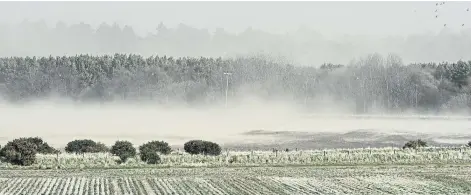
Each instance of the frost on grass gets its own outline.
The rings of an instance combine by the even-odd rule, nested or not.
[[[259,166],[284,165],[390,165],[413,164],[440,164],[444,163],[461,164],[468,163],[471,159],[471,148],[467,147],[426,147],[417,149],[387,148],[338,149],[320,150],[305,150],[284,152],[284,151],[275,152],[271,151],[252,151],[224,152],[220,155],[216,156],[204,155],[193,155],[185,153],[174,153],[167,155],[161,155],[161,162],[155,165],[149,165],[141,160],[138,155],[129,159],[123,164],[118,163],[119,157],[106,153],[74,154],[45,155],[41,154],[37,154],[37,162],[30,167],[37,169],[42,169],[59,167],[62,169],[93,168],[132,167],[204,167]],[[5,164],[4,168],[14,168]]]

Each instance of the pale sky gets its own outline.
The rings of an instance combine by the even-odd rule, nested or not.
[[[143,35],[149,32],[154,32],[158,24],[162,22],[168,26],[173,27],[180,23],[199,28],[207,28],[212,31],[219,26],[230,32],[239,32],[249,27],[275,33],[284,33],[288,31],[293,31],[303,25],[328,36],[348,34],[349,35],[368,35],[372,36],[405,35],[430,32],[436,33],[444,29],[445,22],[449,30],[457,31],[471,27],[471,11],[466,11],[467,8],[471,8],[471,2],[447,2],[443,5],[436,6],[435,2],[428,2],[0,2],[0,23],[18,23],[25,19],[33,21],[43,19],[49,26],[54,26],[57,21],[62,20],[68,24],[83,22],[96,26],[103,22],[111,23],[116,22],[121,25],[131,25],[138,34]],[[438,18],[434,17],[438,12]]]

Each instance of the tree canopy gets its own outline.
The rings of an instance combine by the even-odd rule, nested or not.
[[[355,104],[357,112],[368,112],[377,108],[393,112],[414,109],[428,111],[435,111],[471,108],[470,89],[471,62],[460,61],[453,63],[428,63],[404,65],[398,56],[392,55],[385,57],[376,54],[370,55],[346,65],[325,64],[318,68],[306,66],[295,66],[260,56],[251,56],[227,59],[215,58],[176,58],[164,56],[145,57],[132,54],[116,54],[101,56],[81,55],[66,57],[18,57],[0,58],[0,93],[7,101],[18,102],[57,96],[77,101],[152,101],[164,104],[174,102],[196,105],[212,104],[224,101],[226,84],[226,72],[233,73],[229,77],[228,95],[233,98],[250,94],[266,99],[282,99],[304,104],[308,107],[320,98],[326,97],[340,103]]]

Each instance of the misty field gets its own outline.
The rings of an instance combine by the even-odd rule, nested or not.
[[[80,107],[46,104],[31,106],[26,109],[20,107],[4,106],[5,113],[0,126],[3,130],[2,145],[8,140],[19,137],[39,136],[56,148],[60,148],[73,139],[92,139],[110,145],[117,140],[129,140],[136,146],[151,140],[165,140],[174,146],[174,152],[168,155],[161,155],[161,164],[149,165],[136,156],[123,163],[118,162],[119,158],[108,153],[69,154],[36,154],[37,162],[30,166],[22,166],[0,163],[0,194],[209,194],[448,194],[469,194],[471,190],[470,172],[471,148],[463,146],[469,141],[469,117],[434,117],[367,115],[308,115],[297,112],[291,106],[284,104],[263,104],[257,100],[246,106],[229,110],[215,109],[162,109],[158,107],[137,107],[117,105]],[[202,139],[213,140],[223,146],[223,153],[217,156],[191,155],[177,148],[190,139]],[[425,139],[432,147],[413,149],[401,149],[405,142],[418,138]]]
[[[110,145],[117,140],[129,140],[136,146],[151,140],[164,140],[173,145],[174,152],[169,155],[161,155],[161,164],[150,165],[142,161],[136,156],[123,163],[118,162],[119,158],[108,153],[72,154],[67,153],[45,155],[37,154],[37,160],[32,166],[22,166],[0,163],[0,194],[188,194],[392,194],[469,194],[471,189],[470,176],[471,148],[463,146],[469,141],[469,119],[465,117],[424,117],[408,116],[390,117],[374,115],[353,116],[321,115],[309,115],[298,112],[287,104],[275,104],[253,101],[246,106],[225,110],[215,108],[202,110],[183,108],[163,109],[159,107],[146,107],[117,105],[83,106],[40,104],[26,108],[9,106],[3,106],[4,114],[0,126],[3,130],[1,144],[18,137],[39,136],[56,148],[61,148],[70,141],[77,139],[92,139]],[[223,148],[222,154],[217,156],[190,155],[177,148],[190,139],[204,139],[218,142]],[[418,138],[425,139],[432,147],[402,150],[404,143]],[[279,150],[274,152],[271,148]]]
[[[49,170],[42,171],[20,170],[11,171],[5,170],[0,171],[0,194],[10,195],[17,194],[75,194],[229,194],[370,194],[469,194],[471,190],[471,166],[449,166],[445,165],[440,167],[432,166],[392,166],[318,167],[255,167],[233,168],[181,168],[159,169],[109,169],[73,171]]]
[[[166,141],[179,148],[185,142],[192,139],[202,139],[215,141],[226,148],[244,148],[244,150],[270,149],[274,147],[281,149],[288,147],[292,149],[305,149],[375,147],[400,147],[408,140],[419,138],[437,142],[436,147],[446,143],[465,144],[471,139],[470,132],[469,119],[465,117],[450,117],[446,120],[431,116],[423,117],[409,116],[405,115],[388,118],[380,115],[364,115],[365,118],[324,115],[311,115],[300,112],[290,105],[282,102],[276,103],[264,103],[259,100],[245,101],[245,106],[240,106],[226,110],[217,107],[201,109],[179,108],[167,108],[155,105],[132,106],[119,104],[99,105],[71,105],[44,103],[25,107],[6,105],[2,105],[2,120],[0,124],[2,131],[0,141],[2,145],[12,138],[38,136],[44,139],[53,147],[62,148],[70,141],[76,139],[91,139],[110,145],[117,140],[127,140],[137,145],[156,139]],[[376,134],[370,137],[361,133],[356,136],[348,132],[367,131],[371,134]],[[342,138],[341,143],[337,137],[325,137],[336,132]],[[373,144],[357,139],[379,139]],[[403,136],[403,139],[393,140],[387,136]],[[263,145],[262,148],[251,144]]]

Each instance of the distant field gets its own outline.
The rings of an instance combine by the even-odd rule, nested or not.
[[[19,137],[39,136],[53,147],[62,148],[69,142],[75,139],[91,139],[111,145],[117,140],[127,140],[138,146],[152,140],[163,140],[176,147],[181,147],[186,142],[192,139],[200,139],[213,141],[227,148],[234,149],[240,147],[247,149],[269,149],[273,147],[308,149],[338,148],[387,147],[400,147],[408,140],[417,138],[426,139],[432,146],[440,146],[448,144],[465,144],[471,140],[470,116],[391,115],[358,115],[336,114],[307,114],[293,109],[289,106],[255,103],[229,109],[169,109],[152,106],[146,107],[142,106],[138,107],[118,105],[100,106],[44,105],[21,107],[2,107],[2,111],[9,114],[2,115],[0,144],[4,145],[9,141]],[[367,141],[359,141],[355,138],[365,138],[361,132],[356,136],[350,132],[368,131]],[[248,133],[254,131],[264,131],[264,135]],[[343,134],[349,136],[344,139]]]
[[[256,194],[284,194],[288,195],[299,194],[471,194],[471,166],[456,166],[446,165],[441,167],[433,166],[379,166],[311,167],[259,167],[227,168],[185,168],[145,169],[92,169],[80,171],[76,170],[45,170],[41,171],[25,170],[0,170],[0,194],[8,195],[25,194],[48,194],[52,195],[65,194],[114,194],[118,195],[125,194],[230,194],[238,195],[243,194],[251,195]]]

